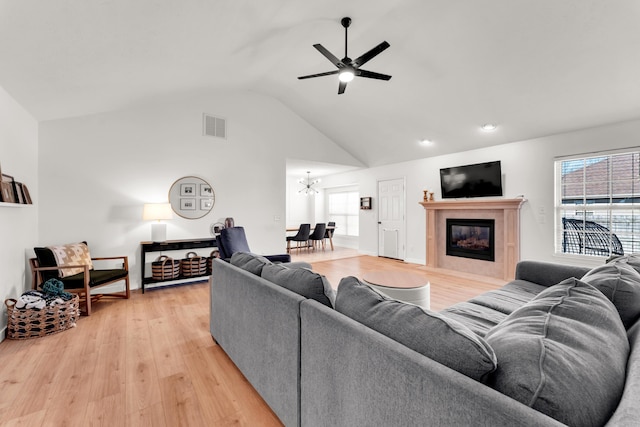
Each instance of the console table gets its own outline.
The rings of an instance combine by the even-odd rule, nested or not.
[[[184,250],[202,248],[212,248],[217,247],[216,238],[210,238],[193,239],[177,240],[170,240],[162,242],[155,242],[147,241],[141,242],[141,282],[142,292],[145,293],[145,284],[158,283],[181,280],[188,280],[184,278],[171,279],[163,281],[154,279],[150,277],[145,277],[146,258],[146,254],[150,252],[161,252],[179,250]],[[207,276],[200,276],[196,279],[200,279]],[[192,280],[193,282],[193,278],[188,278]]]

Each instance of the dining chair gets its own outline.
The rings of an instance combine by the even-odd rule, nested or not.
[[[315,250],[317,244],[321,243],[323,251],[325,248],[325,241],[326,223],[316,223],[313,233],[310,234],[309,241]]]
[[[332,238],[335,230],[335,222],[333,221],[329,221],[325,230],[324,238],[325,240],[323,243],[327,243],[326,242],[326,239],[330,239],[331,243],[332,242]]]
[[[308,247],[308,243],[310,232],[310,224],[301,224],[296,235],[292,236],[286,236],[287,246],[287,252],[289,252],[291,248],[290,245],[292,241],[296,241],[296,249],[301,249],[300,242],[304,242],[306,247]]]

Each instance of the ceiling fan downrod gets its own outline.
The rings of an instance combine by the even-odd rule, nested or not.
[[[347,48],[348,44],[348,27],[350,26],[351,22],[351,18],[347,17],[343,17],[341,21],[342,26],[345,28],[345,59],[349,58],[348,57],[348,52]]]

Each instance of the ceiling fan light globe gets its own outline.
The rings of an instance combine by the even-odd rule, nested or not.
[[[346,71],[341,71],[339,74],[339,80],[342,82],[347,83],[353,80],[355,76],[355,74],[350,70],[344,70]]]

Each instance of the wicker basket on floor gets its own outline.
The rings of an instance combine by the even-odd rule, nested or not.
[[[180,260],[175,260],[167,256],[163,255],[158,257],[156,261],[152,262],[152,278],[155,280],[169,280],[178,278],[180,274]]]
[[[12,339],[25,339],[42,337],[60,332],[76,326],[76,322],[80,314],[79,307],[79,298],[75,294],[72,299],[63,303],[52,306],[48,306],[43,309],[23,308],[20,309],[15,307],[17,300],[13,299],[9,299],[5,300],[8,318],[7,327],[7,338]]]
[[[196,252],[188,252],[185,258],[181,260],[181,272],[184,277],[193,277],[205,275],[207,272],[207,257],[198,256]]]

